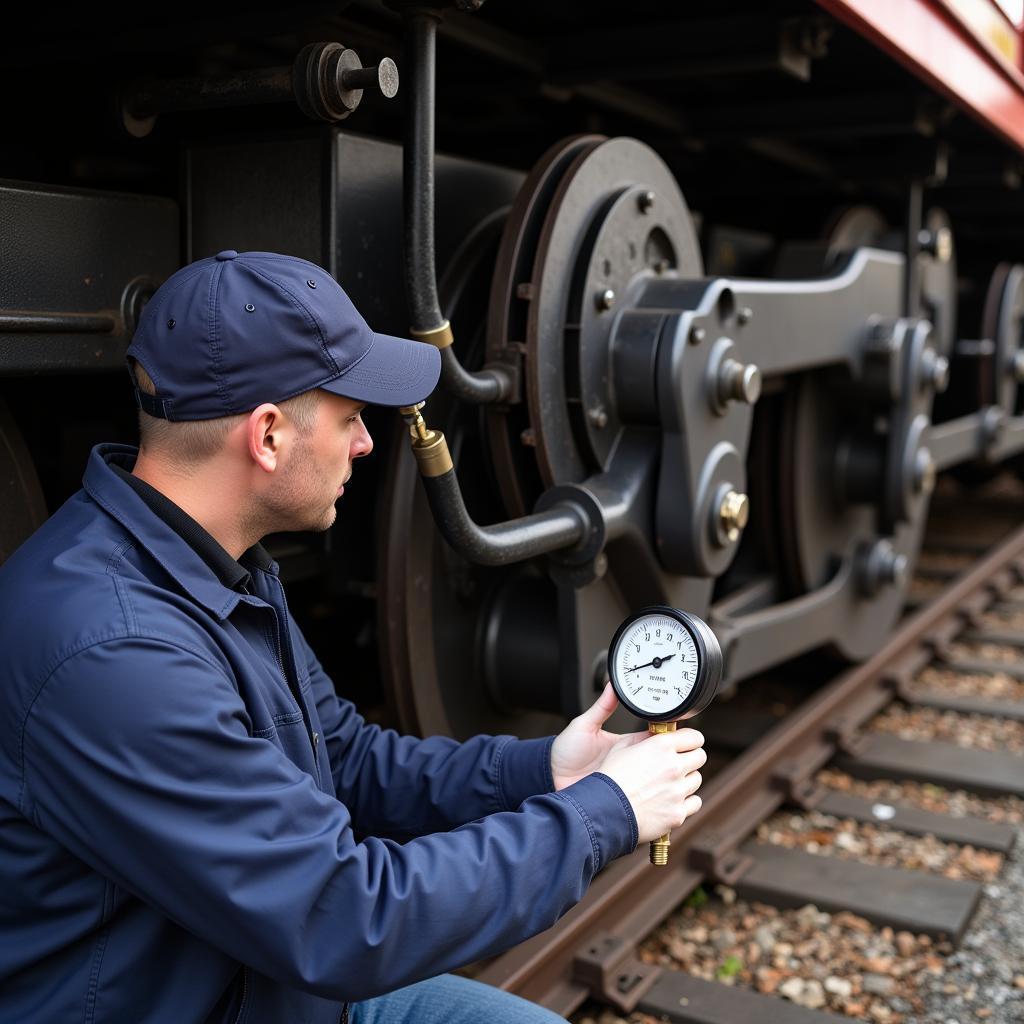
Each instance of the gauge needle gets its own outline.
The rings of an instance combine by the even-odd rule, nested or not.
[[[635,671],[641,668],[650,666],[659,667],[665,662],[675,656],[674,653],[663,658],[655,658],[651,662],[629,668],[625,668],[627,672]]]

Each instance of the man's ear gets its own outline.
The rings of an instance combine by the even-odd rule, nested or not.
[[[286,419],[279,407],[271,403],[264,403],[250,413],[245,426],[248,449],[250,456],[257,465],[266,472],[272,472],[276,469],[285,439]]]

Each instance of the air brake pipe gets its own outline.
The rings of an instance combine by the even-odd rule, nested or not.
[[[492,566],[511,564],[561,549],[570,549],[588,542],[601,527],[593,522],[585,507],[569,500],[561,501],[546,510],[509,521],[482,527],[472,520],[465,505],[444,435],[427,427],[419,411],[421,404],[400,409],[409,426],[413,449],[434,519],[443,537],[456,551],[473,563]]]
[[[406,26],[406,63],[412,74],[403,156],[406,286],[408,303],[412,321],[410,332],[417,339],[434,344],[440,349],[442,360],[442,381],[447,390],[460,399],[478,404],[506,401],[512,396],[514,382],[511,374],[500,367],[486,368],[473,374],[465,370],[452,348],[453,334],[450,323],[441,313],[436,280],[434,217],[434,148],[436,33],[440,16],[436,11],[419,8],[403,10]]]

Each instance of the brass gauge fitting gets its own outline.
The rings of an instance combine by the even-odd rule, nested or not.
[[[453,469],[453,464],[443,432],[428,429],[420,411],[425,403],[421,402],[413,406],[400,408],[400,412],[409,427],[412,449],[417,461],[420,474],[425,477],[438,477]]]
[[[650,864],[658,866],[663,866],[667,865],[670,842],[670,834],[666,833],[650,843]],[[677,724],[674,720],[665,722],[648,722],[648,729],[651,734],[667,733],[676,731]]]

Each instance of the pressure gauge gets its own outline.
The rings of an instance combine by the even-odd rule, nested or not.
[[[618,699],[631,712],[649,722],[670,722],[694,716],[706,708],[716,693],[722,673],[723,659],[720,646],[714,634],[702,620],[686,612],[666,606],[652,606],[639,611],[621,624],[612,639],[608,659],[609,674]]]
[[[651,733],[676,731],[676,721],[696,715],[708,705],[716,693],[722,673],[723,657],[717,638],[702,620],[686,612],[666,606],[651,606],[633,615],[620,625],[611,642],[608,659],[609,674],[617,697],[626,708],[647,721]],[[662,867],[668,863],[670,836],[666,834],[650,842],[650,862]]]

